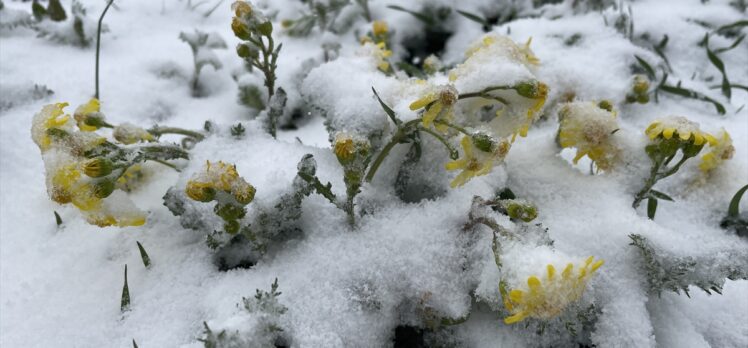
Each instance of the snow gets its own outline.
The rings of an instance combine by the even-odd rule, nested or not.
[[[185,1],[116,1],[104,19],[109,31],[101,35],[101,113],[120,130],[140,132],[155,125],[201,130],[207,120],[215,126],[190,152],[179,173],[155,162],[144,163],[146,183],[129,193],[115,192],[129,209],[148,213],[144,227],[95,227],[72,205],[60,205],[48,199],[45,172],[66,159],[53,151],[42,156],[29,131],[35,121],[35,140],[44,136],[35,117],[45,105],[68,101],[67,114],[94,95],[94,43],[84,48],[41,37],[27,26],[0,26],[0,347],[105,346],[200,347],[205,321],[215,333],[225,329],[246,341],[265,335],[268,323],[279,326],[292,347],[391,347],[396,326],[426,327],[426,318],[470,318],[464,323],[430,330],[427,339],[473,347],[520,346],[562,346],[576,342],[559,323],[550,323],[543,336],[523,323],[507,325],[498,285],[502,278],[511,289],[527,287],[527,278],[544,274],[547,265],[581,264],[589,255],[606,261],[594,274],[580,300],[561,317],[568,318],[592,303],[598,312],[583,341],[601,347],[748,347],[748,280],[727,280],[720,295],[690,287],[690,297],[665,290],[659,295],[649,292],[644,260],[628,235],[641,234],[668,257],[696,259],[699,274],[714,272],[717,264],[748,268],[748,240],[718,226],[734,193],[748,181],[748,92],[734,87],[730,101],[719,92],[721,75],[698,44],[707,32],[746,17],[723,0],[622,1],[622,7],[571,6],[572,0],[533,9],[529,2],[499,1],[434,2],[454,9],[450,19],[441,24],[453,32],[439,58],[446,67],[459,66],[455,86],[460,93],[536,79],[548,85],[550,95],[526,137],[516,137],[502,165],[456,189],[448,188],[456,173],[443,170],[448,154],[437,140],[422,133],[422,160],[401,173],[411,145],[397,145],[356,199],[357,225],[349,225],[346,213],[315,192],[303,200],[299,220],[286,222],[303,228],[303,234],[272,244],[253,267],[223,270],[221,264],[233,251],[218,252],[206,245],[206,230],[221,229],[224,222],[213,213],[213,203],[187,202],[191,217],[205,221],[201,229],[190,229],[164,205],[163,195],[173,186],[179,192],[208,161],[235,164],[238,174],[258,190],[242,221],[251,222],[292,191],[302,156],[313,154],[319,179],[341,200],[346,196],[343,171],[329,145],[337,131],[371,139],[375,157],[396,129],[372,93],[372,86],[404,123],[420,116],[408,106],[436,86],[450,84],[449,71],[437,72],[422,83],[401,73],[385,75],[371,45],[361,46],[358,41],[372,27],[359,14],[355,0],[340,15],[351,19],[351,29],[334,34],[315,27],[308,38],[289,37],[279,22],[300,17],[307,5],[295,0],[257,1],[265,14],[274,20],[275,43],[281,43],[276,86],[283,87],[289,98],[276,140],[267,133],[257,111],[237,103],[238,85],[255,85],[265,94],[262,77],[247,74],[233,47],[240,42],[232,33],[230,2],[224,2],[209,16],[203,15],[216,1],[190,11]],[[708,174],[699,170],[700,156],[687,162],[678,173],[657,183],[655,188],[672,196],[676,202],[660,200],[655,220],[648,220],[645,207],[632,210],[631,203],[650,171],[645,127],[670,115],[683,116],[710,134],[729,131],[736,154]],[[590,176],[588,159],[572,165],[573,152],[557,147],[558,112],[565,101],[596,102],[604,99],[613,102],[618,130],[612,136],[621,151],[614,169]],[[659,67],[663,60],[650,49],[666,35],[670,38],[665,50],[673,71],[668,81],[707,95],[725,105],[726,115],[718,115],[710,103],[660,93],[659,103],[626,104],[636,55]],[[522,239],[502,244],[502,270],[495,265],[490,228],[464,229],[474,195],[490,200],[504,187],[537,207],[538,218],[527,225],[489,210],[484,213],[511,231],[525,231]],[[372,18],[388,21],[393,63],[406,55],[405,40],[421,34],[424,25],[409,14],[387,8],[393,1],[369,0]],[[256,289],[267,292],[277,277],[280,304],[289,309],[277,317],[245,310],[242,298],[253,298]],[[746,42],[720,55],[733,84],[748,84]],[[209,33],[196,58],[223,70],[205,69],[200,73],[201,97],[193,97],[191,80],[196,59],[178,35],[195,40],[197,31]],[[453,12],[498,14],[513,6],[528,16],[483,31],[480,25]],[[18,11],[30,11],[29,2],[5,1],[0,13],[2,23],[26,18]],[[485,129],[470,112],[484,105],[458,102],[456,121],[468,123],[468,129]],[[62,0],[69,22],[41,24],[74,42],[70,1]],[[85,33],[90,34],[106,2],[86,1]],[[634,41],[618,32],[613,24],[632,7]],[[121,313],[119,303],[127,264],[131,310]],[[466,57],[465,51],[482,42],[486,34],[501,44]],[[528,38],[539,65],[528,64],[517,55]],[[712,33],[709,42],[711,49],[730,46],[735,39]],[[142,243],[154,264],[143,267],[136,242]],[[524,102],[513,90],[500,94],[516,105]],[[429,1],[408,1],[400,5],[416,11]],[[247,129],[242,136],[231,136],[230,127],[240,123]],[[340,44],[339,52],[327,57],[323,45]],[[412,185],[404,193],[395,188],[401,179]],[[165,134],[163,141],[178,142],[181,137]],[[56,226],[53,211],[58,212],[64,224]],[[449,139],[458,148],[460,135]]]

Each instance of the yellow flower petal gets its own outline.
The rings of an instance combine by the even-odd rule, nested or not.
[[[442,103],[437,101],[425,112],[422,118],[423,124],[425,127],[429,127],[436,118],[441,111],[443,107]]]
[[[671,139],[675,130],[674,128],[667,128],[663,130],[662,134],[665,139]]]

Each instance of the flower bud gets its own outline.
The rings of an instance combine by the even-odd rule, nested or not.
[[[93,184],[93,193],[95,197],[103,199],[111,195],[115,188],[115,182],[112,180],[108,180],[106,179]]]
[[[246,205],[253,201],[255,196],[256,190],[252,185],[243,180],[240,180],[235,183],[231,190],[231,195],[235,198],[237,202],[243,205]]]
[[[458,98],[458,92],[454,86],[449,85],[439,91],[439,101],[446,107],[452,106],[457,102]]]
[[[379,21],[374,21],[372,24],[372,32],[374,36],[378,36],[385,35],[388,33],[388,26],[386,22],[385,21],[381,21],[377,20]]]
[[[311,154],[306,154],[308,155],[304,155],[297,166],[298,173],[309,176],[314,176],[316,172],[316,168],[317,164],[316,161]]]
[[[611,101],[609,100],[602,100],[598,103],[598,107],[604,110],[611,112],[613,112],[613,105]]]
[[[270,37],[272,34],[273,29],[272,22],[268,21],[259,24],[257,28],[257,29],[262,36]]]
[[[98,157],[89,160],[83,163],[83,170],[86,175],[93,178],[97,178],[109,175],[113,169],[113,164],[111,160],[102,157]]]
[[[634,77],[633,88],[633,92],[638,95],[645,94],[648,92],[650,85],[649,81],[646,76],[640,75],[635,75]]]
[[[293,20],[287,19],[285,19],[281,21],[281,27],[285,29],[291,28],[294,25],[295,21]]]
[[[238,233],[240,229],[240,225],[238,221],[236,220],[225,221],[224,228],[225,232],[232,235]]]
[[[521,96],[532,99],[543,99],[547,97],[548,91],[548,86],[542,82],[536,81],[525,81],[527,82],[522,82],[514,86],[515,91]]]
[[[216,190],[208,183],[201,182],[197,182],[190,180],[187,184],[185,191],[188,197],[196,201],[203,202],[210,202],[215,198],[216,194]]]
[[[355,147],[353,138],[348,135],[343,133],[339,133],[336,137],[334,145],[334,152],[338,160],[342,164],[349,163],[355,159]]]
[[[231,9],[235,11],[235,15],[238,17],[242,17],[246,16],[251,15],[252,11],[252,8],[250,4],[245,1],[239,0],[237,1],[236,1],[232,4]]]
[[[484,152],[492,152],[493,149],[496,143],[494,139],[490,135],[480,132],[474,133],[471,138],[473,143],[475,147]]]
[[[225,221],[237,220],[242,218],[246,215],[246,211],[243,206],[239,206],[231,203],[227,204],[219,203],[214,207],[214,212]]]
[[[251,33],[249,28],[239,17],[234,17],[231,26],[234,33],[237,38],[244,40],[249,40],[251,37]]]
[[[533,220],[537,217],[537,208],[533,205],[529,203],[518,200],[507,200],[502,203],[505,209],[510,218],[515,219],[521,220],[525,222],[529,222]]]

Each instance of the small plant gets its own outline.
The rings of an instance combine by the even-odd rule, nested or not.
[[[190,46],[193,54],[194,70],[191,85],[192,94],[196,97],[202,96],[205,94],[199,82],[199,76],[201,71],[205,66],[210,65],[216,70],[221,69],[222,65],[218,58],[212,50],[217,49],[226,49],[227,45],[221,36],[217,33],[206,33],[196,29],[193,33],[181,32],[179,38]]]
[[[59,0],[51,0],[46,9],[36,2],[32,3],[32,11],[38,22],[34,27],[37,32],[38,36],[62,43],[69,44],[81,47],[88,47],[93,40],[93,33],[97,27],[96,23],[87,16],[87,11],[79,1],[72,0],[70,13],[72,17],[68,17]],[[108,30],[104,25],[100,30],[106,31]]]
[[[727,214],[721,223],[721,228],[732,229],[741,237],[748,237],[748,219],[740,212],[739,208],[740,202],[744,194],[748,189],[748,184],[737,191],[731,200],[728,209]]]

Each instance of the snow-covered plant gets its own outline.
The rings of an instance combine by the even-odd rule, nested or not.
[[[648,217],[654,218],[658,199],[673,200],[668,195],[653,189],[654,185],[660,180],[675,174],[689,159],[697,156],[708,143],[712,151],[706,155],[701,166],[704,171],[711,170],[724,160],[732,157],[733,150],[729,136],[723,135],[721,140],[708,133],[701,131],[698,124],[683,117],[672,116],[652,123],[645,131],[650,140],[645,150],[652,163],[651,170],[643,188],[636,193],[633,207],[637,208],[644,199],[648,199]],[[671,162],[680,154],[679,160],[671,165]]]
[[[79,106],[72,117],[63,112],[68,103],[59,103],[47,105],[34,116],[31,129],[31,137],[41,151],[46,170],[47,188],[50,199],[61,204],[72,204],[84,214],[89,223],[100,226],[140,226],[146,222],[146,215],[134,205],[118,184],[123,185],[127,183],[126,175],[132,175],[131,169],[143,162],[153,161],[172,166],[166,160],[188,159],[187,151],[177,146],[155,142],[158,136],[165,133],[156,131],[152,133],[133,125],[126,124],[114,126],[106,122],[104,115],[100,110],[99,100],[93,99],[86,104]],[[95,132],[101,128],[113,128],[114,137],[120,144],[112,142]]]
[[[20,10],[12,9],[5,7],[4,3],[0,0],[0,30],[11,29],[18,27],[30,27],[35,23],[30,13]]]
[[[588,102],[573,102],[565,104],[561,107],[558,114],[560,124],[557,139],[559,145],[563,148],[576,148],[576,154],[572,161],[576,164],[582,157],[587,156],[594,162],[598,169],[606,171],[611,169],[619,159],[619,149],[613,136],[619,129],[616,120],[616,113],[606,109],[598,103]]]
[[[193,96],[200,96],[204,95],[199,82],[199,75],[204,66],[210,65],[216,70],[221,69],[222,64],[216,55],[212,50],[217,49],[226,49],[227,46],[220,34],[214,32],[208,33],[195,29],[194,33],[181,32],[179,38],[190,46],[193,54],[194,70],[191,85]]]
[[[288,346],[290,340],[284,330],[281,318],[289,309],[281,303],[278,298],[282,293],[278,291],[278,278],[272,283],[270,292],[257,289],[254,297],[242,298],[243,311],[229,322],[222,325],[220,332],[217,333],[205,322],[203,336],[200,340],[206,348],[270,347]]]
[[[232,20],[231,27],[236,37],[243,41],[237,47],[237,52],[238,56],[244,59],[249,67],[259,69],[264,76],[264,84],[267,89],[267,100],[271,100],[275,92],[275,87],[277,62],[278,54],[283,44],[279,44],[276,48],[272,35],[273,31],[273,24],[267,17],[249,2],[242,0],[237,0],[232,5],[235,15]]]
[[[650,80],[644,75],[639,74],[635,75],[634,74],[631,91],[626,95],[626,101],[629,103],[634,103],[645,104],[649,102],[649,98]]]
[[[80,2],[76,0],[72,1],[70,10],[71,18],[68,17],[58,0],[51,0],[46,10],[35,2],[33,9],[34,15],[39,22],[35,26],[38,36],[62,43],[69,44],[81,47],[87,47],[93,42],[97,27],[97,22],[87,16],[86,10]],[[109,29],[104,25],[101,30],[105,32]]]
[[[206,203],[216,201],[214,211],[224,222],[224,232],[233,235],[238,233],[240,229],[240,221],[246,214],[245,206],[252,202],[256,191],[254,187],[239,176],[235,166],[220,161],[215,163],[207,162],[202,171],[194,174],[187,184],[185,191],[188,197],[196,201]]]
[[[748,279],[748,271],[745,267],[748,262],[748,253],[745,249],[731,251],[699,258],[674,256],[661,248],[653,245],[647,238],[637,234],[633,234],[629,236],[632,240],[631,245],[639,249],[644,269],[647,275],[647,282],[650,293],[660,296],[662,292],[666,290],[678,293],[682,291],[689,297],[689,286],[695,286],[711,295],[711,291],[721,294],[726,280]]]

